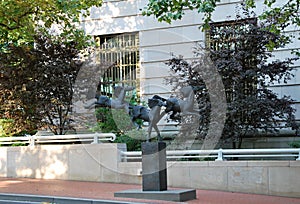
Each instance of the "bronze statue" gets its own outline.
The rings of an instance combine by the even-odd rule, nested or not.
[[[183,95],[183,99],[179,99],[175,97],[173,97],[166,99],[156,95],[152,98],[156,98],[161,100],[165,102],[165,113],[170,113],[171,111],[170,119],[172,120],[179,121],[181,120],[181,116],[188,115],[198,115],[198,114],[194,108],[194,94],[192,86],[181,87],[180,92]]]
[[[130,114],[132,122],[139,128],[142,128],[136,122],[137,119],[141,119],[144,121],[149,122],[147,141],[149,141],[151,136],[152,128],[156,131],[158,140],[161,141],[162,139],[160,132],[157,125],[164,115],[171,112],[170,119],[180,122],[181,116],[188,115],[199,115],[194,108],[194,95],[193,88],[190,86],[183,87],[179,90],[183,97],[183,99],[173,97],[166,99],[157,95],[155,95],[151,98],[148,99],[148,105],[150,109],[147,109],[146,107],[138,105],[132,106],[124,100],[127,91],[134,90],[134,87],[128,86],[125,87],[121,86],[115,86],[113,95],[116,97],[112,99],[108,97],[102,95],[93,100],[91,104],[86,105],[85,108],[102,107],[107,107],[117,109],[123,109]],[[162,107],[165,107],[165,111],[161,112]]]
[[[150,108],[149,116],[149,120],[148,135],[147,141],[148,143],[151,135],[152,129],[153,127],[157,133],[158,140],[161,141],[162,141],[162,136],[161,138],[160,132],[157,126],[157,124],[165,114],[165,112],[161,113],[161,107],[165,105],[163,101],[159,99],[155,98],[152,98],[148,99],[148,105]]]
[[[96,107],[107,107],[117,109],[124,109],[128,114],[129,112],[129,103],[124,100],[127,91],[130,91],[135,89],[134,87],[130,86],[122,87],[124,86],[115,86],[114,88],[113,86],[114,92],[114,94],[115,98],[111,99],[109,97],[101,95],[102,96],[97,97],[93,100],[92,100],[90,104],[88,104],[84,107],[90,109]]]

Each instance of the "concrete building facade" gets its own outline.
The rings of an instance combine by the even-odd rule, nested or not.
[[[136,35],[134,44],[137,48],[137,61],[135,71],[135,78],[138,82],[137,89],[142,101],[146,101],[150,97],[156,94],[164,96],[170,96],[172,87],[166,84],[164,78],[170,76],[169,67],[164,63],[173,56],[181,56],[185,59],[192,59],[195,57],[193,53],[193,48],[197,43],[205,47],[206,39],[205,33],[198,28],[202,25],[202,15],[194,11],[186,10],[182,20],[175,21],[170,24],[163,22],[159,22],[152,16],[148,17],[142,15],[142,9],[147,5],[147,0],[105,0],[101,8],[92,7],[90,17],[82,19],[82,26],[87,34],[93,36],[108,39],[118,35]],[[285,84],[273,84],[270,88],[276,92],[279,96],[290,95],[295,101],[294,107],[297,109],[296,114],[297,120],[300,120],[300,59],[294,65],[294,77]],[[212,22],[221,22],[234,20],[239,8],[241,1],[237,0],[222,0],[217,5],[216,9],[213,13],[212,18]],[[299,28],[291,27],[285,30],[286,33],[295,35],[294,41],[284,48],[273,51],[274,57],[272,58],[281,60],[293,56],[291,53],[292,49],[300,48],[299,35]],[[263,0],[258,0],[255,12],[258,16],[264,9]],[[282,4],[285,2],[280,2],[277,4]],[[125,42],[123,46],[127,47]],[[131,75],[126,78],[132,78]]]

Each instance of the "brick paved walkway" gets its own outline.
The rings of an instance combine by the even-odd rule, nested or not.
[[[24,178],[20,179],[6,178],[0,178],[0,193],[29,194],[40,195],[55,196],[79,198],[85,198],[107,200],[112,200],[149,203],[154,204],[163,204],[167,203],[172,204],[179,202],[174,202],[151,200],[146,200],[122,198],[114,198],[114,192],[129,189],[140,189],[141,185],[114,184],[110,183],[88,182],[75,181],[53,180],[31,179]],[[197,199],[183,203],[194,204],[300,204],[300,198],[291,198],[274,196],[270,196],[251,194],[236,193],[216,191],[201,190],[197,190]]]

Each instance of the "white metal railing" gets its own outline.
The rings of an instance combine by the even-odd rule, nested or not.
[[[300,148],[281,148],[279,149],[229,149],[207,150],[180,150],[166,151],[167,156],[167,160],[190,159],[211,158],[215,158],[215,161],[221,161],[226,160],[226,158],[264,158],[285,157],[289,157],[296,158],[296,160],[300,160]],[[123,152],[125,151],[121,152],[122,161],[140,161],[142,157],[141,151]]]
[[[29,135],[21,137],[17,136],[18,137],[0,137],[0,144],[2,145],[23,144],[28,144],[29,146],[33,146],[37,144],[56,143],[66,143],[83,142],[87,143],[89,142],[93,144],[95,143],[99,143],[99,141],[113,141],[116,139],[116,135],[113,133],[95,133],[91,134],[82,134],[62,135],[41,136],[31,135]]]

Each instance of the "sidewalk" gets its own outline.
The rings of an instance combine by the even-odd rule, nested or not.
[[[139,202],[155,204],[174,204],[179,202],[160,201],[154,200],[146,200],[126,198],[114,198],[114,192],[131,189],[141,189],[140,185],[115,184],[111,183],[88,182],[76,181],[54,180],[31,179],[23,178],[19,179],[9,178],[0,178],[0,193],[25,194],[56,196],[78,198],[84,198],[104,200],[110,200],[132,202]],[[197,199],[181,203],[196,204],[300,204],[300,198],[290,198],[284,197],[249,194],[216,191],[202,190],[197,190]]]

